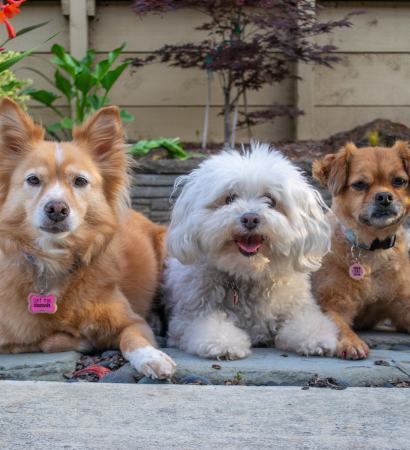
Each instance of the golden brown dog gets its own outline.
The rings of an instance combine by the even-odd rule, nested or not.
[[[122,137],[122,129],[118,109],[114,107],[102,108],[78,128],[74,129],[72,142],[59,143],[43,141],[44,129],[31,120],[14,101],[4,98],[0,105],[0,353],[53,352],[73,350],[88,351],[94,348],[118,348],[138,371],[154,378],[168,378],[173,374],[175,364],[169,357],[155,348],[154,336],[144,319],[149,311],[151,302],[158,286],[165,254],[164,243],[166,228],[157,226],[128,208],[128,164]]]
[[[410,264],[402,224],[410,209],[410,192],[409,175],[410,151],[407,143],[398,141],[393,148],[357,148],[350,143],[336,154],[330,154],[313,164],[313,175],[333,194],[332,213],[328,215],[332,228],[331,252],[324,257],[322,267],[312,276],[313,292],[323,311],[335,321],[340,330],[340,339],[337,356],[358,359],[367,357],[370,348],[352,331],[373,327],[382,320],[389,319],[398,331],[410,332]]]

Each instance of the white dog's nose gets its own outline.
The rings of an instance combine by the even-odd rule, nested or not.
[[[250,213],[245,213],[241,218],[241,224],[249,230],[251,230],[257,226],[260,222],[260,218],[258,214]]]

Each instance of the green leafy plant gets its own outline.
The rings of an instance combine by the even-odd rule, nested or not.
[[[62,130],[63,134],[68,137],[74,125],[82,123],[84,119],[110,101],[107,97],[109,92],[122,73],[131,61],[127,61],[110,71],[110,69],[127,43],[125,41],[120,47],[110,52],[108,58],[96,64],[93,71],[92,67],[95,55],[94,49],[87,51],[86,56],[79,61],[67,53],[61,45],[54,44],[51,50],[56,56],[50,59],[51,63],[57,66],[64,71],[64,75],[57,69],[54,75],[54,82],[39,71],[31,69],[43,77],[63,95],[59,95],[45,90],[28,89],[24,93],[56,112],[61,118],[60,122],[45,127],[49,133],[59,140],[55,132]],[[63,114],[54,102],[63,96],[67,99],[69,110],[68,116]],[[133,116],[124,109],[120,113],[121,121],[134,121]]]
[[[24,103],[31,98],[27,95],[22,95],[21,90],[32,83],[31,79],[22,80],[18,79],[16,75],[12,72],[8,70],[4,70],[4,71],[0,73],[0,100],[6,96],[13,99],[21,105],[24,110],[28,109]],[[0,64],[15,57],[20,55],[20,53],[12,51],[8,51],[0,54]]]
[[[166,158],[173,159],[187,160],[193,156],[203,156],[205,155],[188,152],[183,149],[179,138],[172,139],[160,138],[156,140],[141,140],[134,144],[130,144],[128,153],[134,156],[146,156],[151,150],[163,147],[166,151]]]

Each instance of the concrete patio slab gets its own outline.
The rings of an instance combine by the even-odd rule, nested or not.
[[[63,373],[73,373],[76,365],[76,361],[80,358],[81,354],[73,351],[72,352],[50,353],[52,354],[42,353],[16,354],[8,355],[0,354],[0,373],[6,378],[13,378],[25,380],[60,381],[66,380]]]
[[[264,383],[269,381],[282,382],[298,382],[302,385],[306,383],[314,374],[318,374],[320,378],[331,377],[344,380],[358,387],[365,386],[367,381],[372,381],[376,383],[381,383],[393,378],[409,378],[393,365],[389,366],[374,365],[374,360],[384,360],[389,362],[393,359],[401,364],[410,371],[410,352],[405,352],[378,350],[372,350],[370,357],[366,360],[354,361],[349,361],[336,358],[308,357],[300,356],[277,349],[256,348],[252,350],[252,354],[244,359],[231,362],[202,359],[185,353],[175,348],[161,349],[172,357],[177,364],[175,375],[176,380],[191,375],[199,375],[207,378],[214,383],[233,378],[238,371],[242,371],[242,378],[246,379],[249,384]],[[129,371],[135,376],[141,376],[128,363],[122,367],[120,371]],[[220,365],[220,370],[211,367],[215,364]]]
[[[378,389],[362,388],[337,391],[311,388],[307,391],[297,387],[228,387],[220,386],[116,385],[93,383],[78,383],[72,384],[37,382],[14,382],[0,381],[0,448],[6,450],[29,450],[138,449],[193,449],[198,450],[220,448],[225,450],[252,449],[308,449],[333,450],[337,449],[396,450],[409,449],[410,431],[407,425],[410,406],[410,389]]]
[[[360,338],[371,348],[375,347],[382,344],[391,345],[405,345],[410,346],[410,334],[404,333],[398,333],[393,331],[387,327],[380,327],[376,330],[371,330],[361,331],[357,333]]]

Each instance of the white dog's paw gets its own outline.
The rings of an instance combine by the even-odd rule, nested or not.
[[[176,364],[174,362],[167,354],[150,346],[147,346],[131,352],[125,352],[125,356],[130,362],[133,367],[139,372],[144,374],[144,375],[153,379],[170,379],[174,373]]]
[[[215,345],[209,345],[205,348],[201,348],[199,352],[199,356],[205,357],[211,359],[231,361],[245,358],[245,357],[251,353],[251,349],[248,347],[231,345],[227,346],[214,344]]]
[[[323,356],[332,357],[336,353],[337,345],[337,339],[335,335],[331,333],[326,333],[324,332],[319,334],[310,336],[308,339],[301,343],[298,353],[303,354],[309,356]]]

